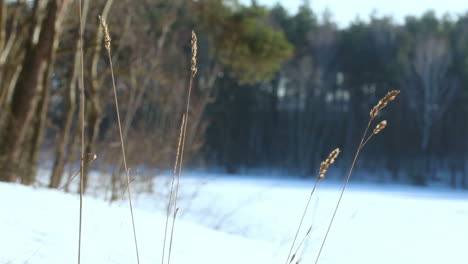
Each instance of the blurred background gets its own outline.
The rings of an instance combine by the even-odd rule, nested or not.
[[[337,146],[344,150],[336,165],[343,173],[349,166],[372,107],[390,90],[401,90],[401,94],[379,117],[389,121],[388,127],[365,148],[358,164],[356,179],[378,182],[422,185],[437,184],[458,188],[468,188],[468,16],[460,1],[407,2],[330,1],[166,0],[83,0],[84,42],[84,82],[86,97],[86,153],[95,153],[99,158],[86,168],[110,174],[110,186],[118,185],[123,170],[110,75],[98,14],[107,19],[112,39],[112,52],[129,166],[150,177],[170,169],[174,163],[179,129],[187,98],[190,72],[190,38],[192,29],[198,34],[198,71],[193,88],[187,133],[185,167],[231,173],[282,171],[283,177],[315,177],[321,161]],[[42,177],[43,184],[56,189],[76,172],[80,157],[79,88],[80,58],[78,2],[69,0],[1,0],[0,9],[0,181],[34,184],[39,168],[47,168],[47,175]]]

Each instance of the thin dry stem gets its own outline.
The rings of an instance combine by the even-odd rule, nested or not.
[[[197,72],[197,62],[196,58],[197,54],[197,37],[194,31],[192,31],[191,40],[192,47],[191,66],[191,74],[189,84],[189,88],[186,107],[184,128],[183,129],[182,142],[180,158],[179,170],[178,174],[176,187],[175,191],[174,206],[175,209],[173,218],[173,222],[171,232],[169,250],[168,260],[168,264],[170,264],[171,255],[172,249],[173,237],[175,225],[176,215],[179,209],[177,205],[178,192],[180,183],[180,177],[182,172],[184,152],[185,148],[186,133],[189,117],[188,113],[189,113],[191,93],[193,85],[193,81]]]
[[[173,220],[171,232],[170,242],[169,247],[168,260],[168,264],[170,264],[170,262],[171,258],[170,258],[172,253],[173,237],[174,228],[177,215],[179,211],[179,208],[175,208],[175,210],[173,216]]]
[[[370,141],[373,136],[381,132],[387,125],[387,121],[385,120],[383,120],[375,127],[373,133],[372,132],[360,147],[361,148],[362,148]]]
[[[119,106],[116,86],[112,60],[111,55],[110,43],[110,39],[107,25],[105,21],[102,17],[99,17],[103,26],[103,31],[105,38],[105,45],[107,52],[111,74],[114,96],[115,106],[119,131],[120,140],[122,153],[122,157],[126,173],[127,181],[127,192],[128,194],[130,211],[132,223],[134,239],[135,248],[137,261],[138,264],[140,263],[139,257],[138,242],[136,232],[135,222],[132,203],[130,185],[130,178],[128,166],[127,166],[125,150],[121,122]]]
[[[325,243],[332,225],[338,209],[345,190],[349,182],[353,170],[358,157],[363,145],[364,141],[365,138],[372,122],[373,118],[372,117],[369,121],[367,126],[364,132],[359,146],[356,152],[349,172],[341,192],[336,206],[328,227],[317,256],[315,263],[317,264],[319,259]]]
[[[291,257],[292,252],[296,241],[304,219],[311,201],[313,195],[317,187],[319,182],[323,179],[324,179],[326,172],[330,165],[334,163],[335,160],[338,156],[340,152],[340,148],[337,148],[331,152],[326,160],[321,163],[321,168],[320,166],[319,174],[316,180],[306,205],[295,235],[285,264],[290,263],[294,260],[296,253]],[[299,244],[299,245],[296,251],[297,252],[305,239]],[[306,234],[306,238],[309,233],[311,229],[310,227],[307,233]]]
[[[83,184],[84,176],[84,161],[85,143],[84,145],[85,137],[85,124],[84,120],[85,110],[85,104],[84,81],[84,61],[83,40],[83,36],[82,5],[80,0],[79,3],[79,31],[80,53],[80,61],[81,65],[80,80],[80,102],[81,109],[80,113],[81,133],[81,148],[80,171],[80,194],[79,217],[79,227],[78,250],[78,255],[77,260],[78,264],[82,263],[81,262],[81,251],[82,229],[82,225],[83,203],[83,196],[84,182]]]
[[[287,264],[293,261],[295,256],[295,254],[291,257],[292,252],[299,233],[302,226],[304,220],[313,195],[314,194],[319,182],[321,181],[321,177],[317,177],[312,190],[310,194],[309,198],[307,202],[300,221],[296,232],[294,238],[289,252],[285,263]]]
[[[71,178],[67,180],[67,182],[60,187],[59,190],[62,190],[68,185],[80,174],[81,170],[81,167]],[[89,165],[94,161],[97,159],[97,155],[93,153],[91,155],[91,153],[87,155],[91,157],[84,163],[84,167],[88,166]]]
[[[299,244],[296,250],[291,258],[290,263],[294,260],[298,253],[302,245],[304,244],[312,229],[312,225],[311,225],[308,230],[307,232]],[[295,263],[299,263],[299,259],[298,261]]]
[[[164,263],[164,259],[166,246],[167,236],[169,218],[171,205],[172,205],[172,201],[174,186],[174,184],[176,176],[179,157],[184,126],[185,122],[185,115],[183,115],[180,130],[178,141],[176,158],[174,168],[171,185],[168,204],[167,209],[164,237],[163,245],[162,260],[162,264]]]

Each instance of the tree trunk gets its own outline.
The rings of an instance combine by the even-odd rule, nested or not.
[[[77,36],[76,44],[74,54],[74,59],[70,76],[67,82],[65,90],[66,96],[66,110],[63,121],[64,125],[58,139],[55,159],[49,183],[49,188],[58,188],[64,173],[65,161],[65,155],[67,143],[69,143],[74,113],[76,109],[76,83],[78,75],[80,63],[80,43],[79,36]],[[83,25],[86,25],[89,1],[85,0],[83,2],[82,11]]]
[[[6,34],[7,14],[7,5],[6,0],[0,0],[0,51],[2,51],[4,47],[6,40]]]
[[[67,100],[67,107],[66,112],[64,118],[64,126],[58,140],[57,145],[56,153],[52,171],[50,178],[49,184],[48,188],[58,188],[62,178],[64,172],[65,162],[66,147],[70,137],[73,120],[74,113],[76,109],[76,103],[75,99],[76,95],[76,76],[71,76],[68,81],[67,88],[68,93]]]
[[[5,131],[5,124],[10,113],[10,109],[9,109],[13,92],[15,86],[22,68],[21,63],[24,59],[24,50],[26,49],[23,45],[28,34],[26,34],[25,25],[22,30],[18,25],[18,15],[20,7],[19,6],[21,1],[18,0],[15,8],[12,13],[9,23],[10,27],[8,38],[2,45],[0,51],[0,111],[3,113],[0,117],[0,131]],[[12,53],[15,58],[16,59],[8,61],[11,66],[5,67],[8,59]],[[6,24],[0,29],[6,31]],[[35,15],[34,14],[32,21],[36,21],[34,19]],[[18,38],[18,33],[22,33]],[[39,8],[35,8],[35,10],[39,10]]]
[[[67,2],[63,2],[57,11],[57,15],[55,24],[56,26],[56,31],[53,40],[53,45],[50,51],[47,61],[47,69],[44,73],[41,97],[37,110],[38,115],[36,118],[35,123],[32,127],[33,130],[31,146],[29,157],[27,161],[25,173],[21,179],[22,184],[31,185],[35,181],[35,177],[37,170],[37,161],[39,154],[47,119],[47,115],[50,95],[50,87],[51,83],[50,80],[53,70],[55,58],[55,54],[59,43],[60,28],[62,20],[63,14],[66,10]]]
[[[68,164],[69,168],[68,169],[68,175],[66,183],[67,184],[63,187],[65,188],[65,192],[69,192],[69,187],[71,182],[70,182],[75,173],[77,173],[74,166],[80,141],[80,137],[81,133],[77,129],[73,134],[70,141],[70,148],[68,152],[66,154],[65,160],[65,164]]]
[[[27,133],[30,128],[40,96],[41,79],[46,68],[47,61],[52,51],[57,26],[56,22],[62,6],[65,0],[50,1],[47,7],[47,14],[43,22],[37,45],[33,46],[34,38],[29,46],[23,63],[23,67],[14,91],[10,108],[10,115],[6,123],[6,131],[1,140],[0,151],[3,155],[0,162],[3,171],[0,176],[0,181],[14,182],[17,178],[19,156],[21,152]],[[38,1],[36,1],[35,7],[37,7]]]
[[[0,96],[0,112],[1,110],[2,114],[0,117],[0,140],[3,136],[3,134],[5,130],[4,127],[7,120],[10,115],[9,108],[11,104],[12,95],[20,74],[22,67],[20,64],[13,72],[11,77],[8,82],[2,83],[3,87],[2,88],[2,92]]]
[[[44,78],[40,101],[38,105],[37,110],[38,116],[35,117],[34,123],[31,128],[32,130],[30,141],[31,147],[26,155],[24,155],[28,157],[25,161],[23,173],[25,173],[21,175],[21,183],[26,185],[30,185],[35,182],[35,177],[37,169],[37,161],[39,154],[43,136],[45,128],[45,124],[47,120],[47,114],[48,106],[50,95],[49,82],[48,80],[51,73],[52,67],[51,61],[47,67],[47,69],[44,74]]]

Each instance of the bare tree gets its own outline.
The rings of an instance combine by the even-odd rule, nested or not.
[[[55,158],[52,171],[50,178],[49,185],[50,188],[57,188],[61,181],[64,172],[66,148],[67,144],[73,142],[70,141],[72,124],[73,124],[73,118],[76,108],[76,83],[79,70],[80,56],[79,49],[80,45],[78,36],[76,36],[76,41],[74,49],[73,61],[71,65],[71,71],[66,83],[65,90],[66,109],[64,114],[62,131],[59,135],[56,147]],[[83,3],[82,9],[83,24],[86,25],[87,16],[89,7],[89,1],[85,0]]]
[[[158,37],[156,45],[148,45],[148,41],[131,41],[130,45],[134,48],[134,59],[129,68],[129,92],[123,128],[123,137],[130,145],[135,146],[129,135],[131,131],[131,126],[134,121],[137,111],[145,101],[145,95],[148,95],[148,90],[153,86],[159,87],[161,85],[154,82],[161,76],[161,71],[157,69],[161,67],[161,61],[164,57],[164,50],[168,37],[169,31],[176,21],[177,11],[182,1],[171,1],[171,3],[166,9],[167,15],[163,17],[156,27],[148,25],[139,20],[138,9],[132,12],[133,19],[140,23],[138,30],[129,31],[126,40],[134,40],[140,38],[139,34],[146,31],[155,34],[159,31]],[[119,196],[119,187],[122,183],[120,180],[120,175],[123,163],[122,155],[117,154],[111,182],[112,192],[111,200],[116,200]],[[140,158],[138,154],[132,152],[135,148],[129,147],[128,152],[130,155],[129,161],[132,162],[132,156],[137,156]],[[146,7],[148,3],[143,3],[142,8]],[[148,56],[155,59],[147,61]],[[142,148],[137,148],[140,153]]]
[[[458,83],[454,76],[451,75],[449,71],[452,61],[452,56],[450,47],[446,40],[433,36],[427,36],[429,37],[419,38],[414,46],[414,54],[406,66],[405,82],[412,87],[405,90],[408,96],[408,102],[413,111],[411,112],[416,115],[421,135],[421,150],[427,150],[433,126],[443,115],[454,98]]]
[[[30,39],[19,77],[15,87],[9,111],[10,114],[6,122],[6,130],[0,141],[0,151],[3,156],[0,161],[1,166],[4,170],[0,176],[0,180],[12,182],[16,181],[18,174],[20,156],[29,130],[32,123],[40,96],[44,74],[49,59],[53,52],[54,41],[59,26],[58,22],[62,11],[62,7],[66,4],[67,0],[56,0],[48,2],[46,10],[46,16],[41,23],[32,23],[31,30]],[[37,0],[34,4],[35,16],[38,12],[39,8],[43,1]],[[36,40],[34,36],[40,31],[39,38]]]
[[[6,1],[2,1],[2,8],[1,12],[2,16],[2,24],[0,30],[1,39],[0,56],[0,109],[4,114],[0,116],[0,131],[2,131],[6,122],[14,88],[15,86],[22,68],[21,62],[25,56],[24,45],[27,39],[24,34],[28,28],[25,24],[23,27],[19,26],[20,22],[20,11],[23,1],[18,0],[10,12],[7,9],[7,5]],[[7,28],[7,23],[11,24],[9,28]],[[16,58],[15,60],[11,60],[10,58]],[[38,13],[38,8],[36,9]]]
[[[47,66],[44,74],[39,103],[36,110],[37,114],[34,119],[30,141],[31,148],[25,156],[28,157],[24,165],[25,169],[21,178],[22,183],[28,185],[34,183],[37,167],[37,163],[48,117],[48,109],[52,84],[51,80],[53,77],[54,64],[56,56],[56,52],[59,43],[61,31],[63,27],[63,14],[65,13],[68,6],[68,2],[64,2],[61,6],[56,19],[56,32],[54,36],[51,50],[46,62]]]

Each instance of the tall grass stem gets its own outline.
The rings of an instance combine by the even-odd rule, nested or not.
[[[364,132],[359,145],[356,152],[351,166],[349,172],[342,189],[337,203],[335,207],[334,212],[330,221],[325,235],[320,248],[316,259],[315,264],[317,264],[320,258],[321,254],[329,233],[335,217],[342,199],[345,190],[348,184],[350,179],[357,160],[361,150],[364,145],[366,136],[372,122],[374,118],[370,118],[370,119]]]
[[[81,134],[81,148],[80,171],[80,189],[79,220],[79,226],[78,249],[78,253],[77,260],[78,264],[82,263],[81,262],[81,252],[82,230],[83,204],[84,174],[84,155],[85,149],[84,145],[85,137],[85,124],[84,120],[85,112],[85,104],[84,81],[84,61],[83,38],[83,32],[82,9],[82,0],[79,0],[79,31],[80,53],[80,61],[81,65],[80,80],[80,106],[81,110],[80,112]]]
[[[130,179],[129,170],[127,164],[125,150],[121,121],[120,115],[119,104],[117,94],[116,84],[115,79],[111,54],[111,48],[110,50],[111,40],[109,34],[108,28],[106,23],[102,17],[100,17],[103,28],[105,40],[105,46],[107,53],[111,74],[112,83],[114,95],[114,100],[117,118],[120,140],[122,155],[127,181],[127,191],[129,203],[130,212],[132,224],[133,233],[135,249],[137,261],[138,264],[140,263],[138,244],[138,241],[136,231],[135,220],[133,210],[132,200],[131,196]]]

